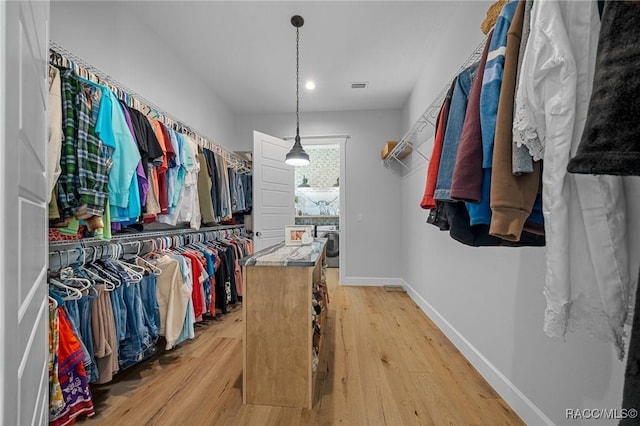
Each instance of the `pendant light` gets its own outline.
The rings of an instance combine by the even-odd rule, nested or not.
[[[290,151],[286,156],[285,163],[289,165],[298,166],[305,166],[310,163],[309,156],[304,150],[300,142],[299,121],[299,28],[304,24],[304,20],[300,15],[296,15],[291,18],[291,23],[296,29],[296,133],[294,145]]]

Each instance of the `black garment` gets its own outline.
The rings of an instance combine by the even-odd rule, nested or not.
[[[221,184],[218,173],[215,158],[215,154],[207,149],[203,149],[207,163],[208,169],[211,179],[212,184],[211,191],[211,195],[214,212],[217,221],[219,221],[222,216],[221,197],[220,190]]]
[[[245,202],[246,212],[252,212],[252,173],[249,174],[243,175],[242,174],[243,186],[245,193]]]
[[[236,281],[235,277],[235,273],[236,255],[235,248],[228,244],[224,243],[222,244],[226,249],[227,265],[229,273],[230,293],[230,303],[234,304],[239,302]]]
[[[228,269],[228,265],[224,256],[224,249],[218,249],[218,255],[220,258],[220,265],[215,272],[215,293],[216,297],[215,304],[216,311],[225,314],[228,312],[227,303],[226,282],[227,284],[229,274]]]
[[[447,212],[444,201],[436,200],[436,208],[431,209],[429,214],[427,218],[427,222],[437,227],[442,231],[448,231],[450,228],[450,224],[447,216]]]
[[[148,163],[150,159],[156,165],[158,158],[162,162],[163,151],[152,127],[147,118],[139,111],[122,104],[128,110],[134,130],[135,135],[141,157],[143,168],[146,172],[148,169]]]
[[[568,171],[572,173],[622,175],[640,175],[640,128],[638,122],[640,115],[640,43],[640,5],[633,1],[607,1],[604,8],[597,54],[593,86],[585,128],[575,157],[569,162]]]
[[[545,239],[544,235],[537,235],[524,231],[522,232],[520,241],[507,241],[489,234],[489,225],[485,224],[470,226],[470,218],[466,207],[463,202],[444,202],[444,206],[450,227],[449,231],[452,238],[461,243],[470,246],[477,247],[496,246],[513,247],[536,246],[545,246]]]

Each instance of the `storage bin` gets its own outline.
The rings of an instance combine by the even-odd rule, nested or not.
[[[381,152],[381,160],[385,160],[397,145],[399,143],[396,141],[387,141],[383,148]],[[398,159],[403,159],[407,157],[411,153],[412,149],[411,144],[407,143],[402,150],[396,157]]]

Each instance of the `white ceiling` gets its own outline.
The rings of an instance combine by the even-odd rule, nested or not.
[[[462,2],[454,1],[299,1],[293,2],[271,1],[141,1],[121,3],[182,59],[186,68],[198,74],[234,113],[290,112],[295,110],[295,29],[290,22],[291,15],[300,14],[306,21],[300,31],[300,111],[334,111],[402,108],[435,49],[446,48],[447,40],[442,38],[442,33],[451,34],[450,26],[457,26],[456,37],[480,40],[479,26],[491,2],[481,1]],[[451,63],[439,76],[435,67],[434,78],[444,83],[451,75]],[[316,81],[316,90],[311,92],[303,88],[307,78]],[[368,89],[351,89],[351,82],[369,82]],[[461,17],[475,24],[471,29]]]

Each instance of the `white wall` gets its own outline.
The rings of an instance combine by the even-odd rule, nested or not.
[[[542,330],[545,306],[543,291],[545,275],[545,248],[469,248],[453,240],[447,234],[424,222],[428,213],[419,207],[425,183],[426,161],[414,162],[415,172],[402,181],[402,270],[411,296],[438,325],[476,368],[528,424],[536,425],[551,422],[561,425],[581,423],[566,419],[565,410],[571,408],[620,408],[625,362],[618,361],[611,345],[600,342],[581,333],[568,335],[565,342],[547,337]],[[424,71],[403,111],[403,132],[407,130],[437,95],[445,82],[434,81],[435,65],[430,65]],[[480,32],[457,33],[452,29],[442,37],[448,40],[449,58],[440,51],[438,64],[451,70],[451,77],[483,38]],[[634,224],[631,253],[638,253],[638,224]],[[468,15],[466,26],[474,29],[483,16]],[[585,420],[584,424],[617,424],[617,421]],[[631,217],[638,217],[640,206],[640,200],[632,206]],[[431,141],[424,144],[421,150],[430,155]],[[639,186],[636,178],[632,185]]]
[[[380,151],[385,141],[397,139],[400,133],[400,110],[390,111],[361,111],[314,113],[301,113],[301,135],[325,135],[348,134],[352,138],[347,142],[345,157],[346,175],[339,188],[345,193],[346,204],[340,206],[345,222],[341,240],[346,245],[340,256],[346,256],[344,275],[348,278],[347,282],[355,284],[389,284],[401,276],[400,265],[400,180],[383,167],[380,158]],[[236,117],[239,150],[252,150],[254,130],[280,137],[286,137],[295,135],[295,114],[263,114],[259,115],[240,115]],[[362,214],[362,220],[358,221],[357,216]]]
[[[167,49],[162,44],[155,29],[148,27],[127,9],[126,2],[114,1],[53,1],[51,5],[51,39],[77,55],[86,62],[133,90],[182,122],[191,126],[208,139],[218,145],[234,150],[234,115],[199,77],[185,66],[177,51]],[[161,25],[181,25],[176,22],[166,22]]]
[[[544,248],[471,248],[452,240],[447,233],[425,223],[426,212],[415,206],[422,196],[424,185],[424,173],[418,173],[403,181],[403,217],[402,244],[405,250],[404,276],[411,296],[443,330],[487,380],[529,424],[541,424],[540,416],[536,414],[534,406],[556,424],[578,424],[565,419],[565,408],[620,408],[625,363],[618,361],[610,344],[600,342],[581,333],[569,335],[565,342],[547,337],[542,331],[545,303],[542,289],[544,284],[545,256]]]

